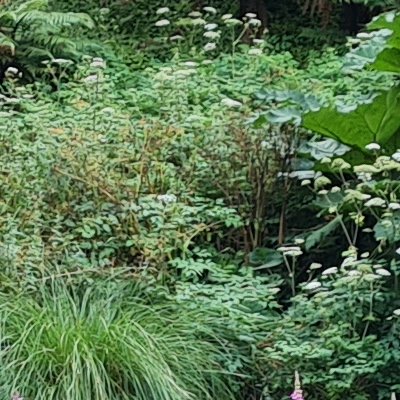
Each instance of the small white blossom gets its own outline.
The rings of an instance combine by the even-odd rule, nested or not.
[[[249,20],[248,23],[250,26],[259,27],[262,25],[262,21],[258,19],[254,18],[253,18]]]
[[[322,164],[328,164],[332,162],[332,159],[329,157],[323,157],[320,162]]]
[[[242,103],[233,99],[227,98],[225,98],[221,100],[221,104],[228,107],[234,108],[238,108],[242,106]]]
[[[214,7],[207,6],[203,7],[203,9],[204,11],[212,14],[216,14],[217,12],[217,11]]]
[[[397,248],[396,251],[397,254],[400,255],[400,248]]]
[[[370,254],[369,252],[365,252],[361,254],[360,257],[363,258],[368,258]]]
[[[337,193],[341,191],[341,188],[337,186],[335,186],[331,188],[331,192],[333,193]]]
[[[400,316],[400,309],[397,309],[393,311],[393,314],[397,316]]]
[[[5,75],[18,75],[19,70],[16,68],[12,67],[8,67],[5,73],[7,74]]]
[[[197,18],[202,16],[202,13],[198,11],[193,11],[188,14],[189,16],[190,17]]]
[[[169,7],[162,7],[158,9],[157,8],[156,14],[160,15],[163,14],[170,12],[170,11]]]
[[[184,39],[184,37],[180,35],[175,35],[170,37],[170,41],[179,41]]]
[[[357,38],[362,39],[367,39],[371,38],[371,35],[369,33],[363,32],[361,32],[357,34]]]
[[[338,268],[336,267],[332,267],[327,269],[322,272],[322,275],[329,275],[336,274],[338,272]]]
[[[381,172],[380,171],[379,169],[372,165],[366,164],[361,164],[363,165],[354,166],[353,171],[358,174],[361,173],[367,173],[372,174]]]
[[[155,26],[160,27],[162,27],[170,25],[170,21],[166,19],[164,19],[157,21],[155,24]]]
[[[311,185],[311,180],[307,179],[306,179],[301,182],[301,186],[306,186]]]
[[[314,270],[322,268],[322,264],[318,263],[315,263],[315,262],[311,264],[309,268],[310,270]]]
[[[372,174],[367,172],[361,172],[357,174],[357,178],[363,182],[368,182],[372,180]]]
[[[366,207],[384,207],[386,206],[386,202],[384,199],[377,197],[376,197],[367,201],[365,204]]]
[[[383,276],[391,276],[391,275],[390,271],[386,270],[386,269],[381,268],[376,270],[375,269],[375,273],[378,275]]]
[[[214,30],[217,28],[218,28],[218,24],[214,23],[209,23],[205,25],[204,28],[204,29],[209,31]]]
[[[295,244],[300,245],[305,243],[305,240],[302,238],[297,238],[294,240]]]
[[[191,20],[191,24],[196,26],[199,25],[206,25],[206,21],[204,19],[200,18],[196,18]]]
[[[299,256],[303,254],[300,247],[296,246],[285,246],[278,248],[278,251],[283,253],[286,256],[295,257]]]
[[[225,14],[223,15],[222,15],[221,19],[224,20],[231,19],[233,16],[233,14]]]
[[[309,290],[315,290],[321,288],[322,284],[320,282],[316,281],[311,281],[313,282],[310,282],[305,285],[304,284],[304,289]]]
[[[282,252],[293,251],[291,250],[299,251],[301,250],[300,247],[296,246],[282,246],[278,248],[277,251]]]
[[[392,159],[397,162],[400,162],[400,152],[399,150],[397,151],[392,155]]]
[[[354,256],[350,256],[346,258],[345,258],[341,265],[341,267],[344,267],[353,265],[357,263],[357,258]]]
[[[88,84],[91,84],[96,83],[100,80],[99,79],[98,75],[91,75],[83,79],[84,82]]]
[[[224,21],[226,25],[232,25],[230,26],[239,25],[243,24],[243,22],[237,19],[233,18],[228,18],[230,19],[225,19]]]
[[[346,169],[350,169],[351,167],[351,165],[349,163],[345,161],[341,158],[337,158],[333,160],[332,163],[331,167],[334,169],[344,170]]]
[[[52,63],[61,65],[62,64],[69,64],[74,63],[70,60],[61,58],[56,58],[50,61],[52,62]]]
[[[93,61],[90,65],[90,67],[94,68],[105,69],[106,67],[106,65],[104,61]]]
[[[220,32],[218,31],[208,31],[204,33],[203,36],[209,39],[216,39],[220,37]]]
[[[269,288],[268,291],[269,289],[269,293],[274,294],[276,294],[280,292],[282,290],[279,288]]]
[[[180,70],[176,70],[174,73],[175,76],[179,78],[179,77],[184,78],[188,76],[192,75],[196,73],[196,70],[192,69],[184,69]]]
[[[262,39],[255,38],[254,37],[253,42],[255,45],[260,45],[265,43],[266,42]]]
[[[378,151],[382,148],[381,147],[379,144],[375,143],[371,143],[367,145],[366,144],[365,148],[370,151]]]
[[[245,16],[246,17],[250,19],[252,19],[257,18],[257,14],[255,13],[254,13],[248,12],[250,13],[246,13]]]
[[[389,209],[395,211],[395,210],[399,210],[400,208],[400,204],[398,203],[390,203],[388,206]]]
[[[286,256],[293,257],[297,257],[302,255],[304,253],[300,250],[290,250],[292,251],[288,251],[283,254]]]
[[[328,190],[321,190],[316,194],[323,196],[328,194],[329,193]]]
[[[315,188],[317,189],[322,188],[326,186],[331,184],[332,183],[330,179],[329,178],[322,175],[315,179],[314,184]]]
[[[157,200],[165,204],[174,203],[177,201],[177,197],[175,195],[171,194],[166,194],[162,195],[159,195],[157,196]]]
[[[204,47],[204,51],[208,52],[209,51],[215,50],[216,48],[216,44],[212,42],[207,43]]]
[[[248,52],[249,55],[258,56],[262,55],[263,53],[263,51],[261,49],[257,48],[251,48]]]
[[[182,64],[190,68],[194,68],[198,66],[198,63],[193,61],[187,61]]]
[[[362,275],[360,271],[356,270],[350,270],[347,275],[350,276],[351,276],[355,277],[360,276]]]

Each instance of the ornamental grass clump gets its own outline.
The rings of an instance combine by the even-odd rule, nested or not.
[[[113,283],[102,284],[97,282],[95,287],[69,287],[65,284],[43,285],[35,293],[0,294],[0,338],[2,345],[0,352],[2,367],[0,374],[0,399],[60,400],[119,400],[126,399],[151,400],[232,399],[230,375],[222,366],[225,355],[221,342],[207,321],[207,311],[187,311],[181,306],[179,310],[172,302],[146,304],[138,295],[133,286]]]

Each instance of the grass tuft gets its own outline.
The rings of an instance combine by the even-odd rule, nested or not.
[[[188,311],[180,310],[172,303],[148,304],[131,290],[115,288],[115,284],[80,290],[59,283],[50,287],[43,286],[36,293],[0,294],[1,347],[0,398],[9,399],[12,393],[20,392],[26,399],[39,400],[113,400],[126,399],[149,400],[234,399],[230,388],[230,376],[220,364],[226,355],[212,329],[206,324],[205,310]]]

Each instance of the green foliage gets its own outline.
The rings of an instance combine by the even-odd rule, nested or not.
[[[136,398],[141,400],[204,399],[233,399],[231,375],[222,365],[230,356],[224,348],[221,333],[217,331],[212,311],[204,307],[189,310],[170,301],[146,302],[137,287],[131,284],[114,283],[97,281],[96,285],[70,287],[60,282],[40,286],[36,292],[2,293],[0,311],[2,348],[0,356],[4,367],[0,377],[0,392],[2,398],[10,398],[11,393],[18,392],[31,399],[121,399]]]
[[[296,2],[291,4],[298,18],[281,17],[271,24],[271,34],[262,35],[254,21],[221,22],[221,13],[232,11],[226,3],[216,11],[202,9],[200,22],[188,2],[176,2],[160,12],[161,2],[110,2],[100,9],[98,2],[44,2],[12,3],[2,15],[1,24],[14,24],[8,15],[24,14],[32,29],[44,30],[51,47],[56,33],[63,37],[57,50],[78,50],[61,44],[73,30],[100,44],[96,57],[84,57],[71,68],[67,60],[47,62],[48,80],[25,86],[7,73],[0,101],[0,170],[2,175],[0,206],[0,314],[3,370],[0,374],[0,398],[8,398],[17,391],[27,399],[60,399],[287,399],[295,369],[299,371],[308,400],[387,399],[391,391],[398,391],[399,334],[398,246],[400,155],[395,152],[398,126],[398,89],[393,87],[393,76],[382,71],[350,68],[348,57],[343,75],[342,47],[329,48],[324,39],[341,42],[334,30],[321,34],[310,17],[303,21]],[[7,51],[17,57],[22,45],[7,32],[1,38]],[[394,48],[394,35],[371,35],[372,44]],[[312,136],[301,125],[303,113],[316,131],[323,130],[327,138]],[[380,68],[389,61],[371,50],[368,62]],[[86,11],[96,22],[96,30],[86,31],[92,24],[86,15],[70,13],[75,10]],[[321,119],[314,114],[319,108],[336,105],[342,111],[320,110]],[[45,16],[50,15],[51,25],[42,26]],[[49,50],[48,44],[40,42],[36,48]],[[218,25],[204,29],[204,21]],[[353,113],[354,104],[365,103]],[[170,39],[183,34],[182,41]]]
[[[398,116],[400,112],[400,88],[397,86],[363,105],[358,106],[354,112],[350,107],[343,111],[324,109],[306,114],[303,123],[305,127],[325,136],[331,137],[341,142],[363,150],[368,143],[375,142],[383,146],[390,152],[395,151],[400,145],[399,137],[400,120]],[[378,18],[369,25],[370,30],[379,30],[368,37],[367,44],[362,45],[349,55],[346,69],[355,68],[359,69],[364,67],[368,62],[377,70],[391,72],[399,72],[397,65],[400,61],[400,15],[394,12],[390,12]]]
[[[320,134],[334,139],[349,146],[356,147],[363,151],[366,145],[373,142],[378,143],[393,152],[400,146],[400,140],[398,134],[400,131],[400,120],[398,117],[400,113],[400,88],[396,87],[374,99],[371,103],[358,106],[356,110],[353,111],[329,109],[323,109],[315,113],[309,113],[304,116],[303,123],[304,127]]]
[[[30,0],[26,1],[14,1],[0,12],[0,52],[1,56],[0,67],[0,80],[2,81],[8,67],[16,67],[24,73],[26,78],[33,76],[43,67],[42,62],[54,58],[65,57],[75,59],[80,53],[84,44],[77,36],[80,28],[92,29],[94,25],[92,20],[87,14],[70,12],[63,13],[49,10],[48,0]],[[77,38],[72,39],[72,31]]]

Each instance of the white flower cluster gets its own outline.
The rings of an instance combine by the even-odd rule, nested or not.
[[[242,105],[242,103],[238,101],[229,98],[225,98],[221,100],[221,104],[224,106],[226,106],[232,108],[240,108]]]
[[[165,194],[161,195],[158,195],[156,199],[162,203],[167,204],[176,203],[177,199],[177,197],[173,194]]]
[[[105,69],[106,67],[106,63],[103,58],[98,57],[94,57],[90,65],[91,68],[98,69]]]
[[[298,246],[283,246],[277,249],[278,251],[283,253],[284,256],[295,257],[297,257],[303,254],[303,253],[300,247]]]

